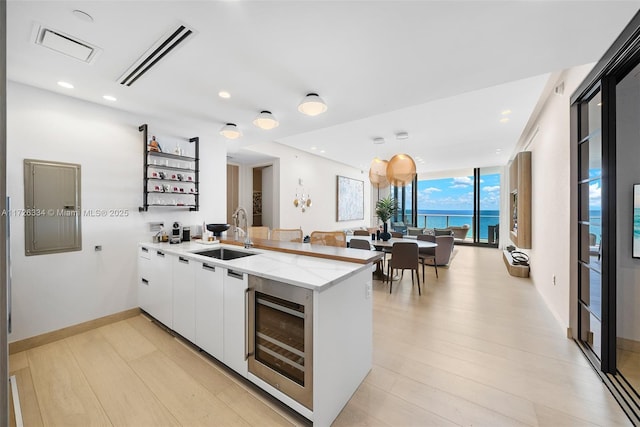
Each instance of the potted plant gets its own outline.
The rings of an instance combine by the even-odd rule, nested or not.
[[[380,234],[380,238],[385,241],[390,239],[391,236],[388,232],[388,225],[387,223],[392,216],[396,213],[398,207],[398,203],[395,199],[390,196],[386,196],[388,197],[378,200],[376,204],[376,208],[375,212],[378,217],[383,223],[383,233]]]

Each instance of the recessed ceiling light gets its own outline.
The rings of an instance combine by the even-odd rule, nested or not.
[[[501,124],[502,123],[507,123],[509,120],[509,118],[505,117],[503,118],[502,118],[499,120]]]
[[[219,91],[218,96],[221,98],[225,99],[229,99],[231,96],[229,92],[227,91],[221,90],[223,91]]]
[[[75,87],[72,84],[64,81],[58,81],[57,84],[62,87],[69,89],[73,89]]]
[[[115,96],[108,95],[104,95],[103,98],[104,99],[108,101],[112,101],[113,102],[117,101],[117,98],[113,97]]]
[[[310,148],[312,149],[310,150],[315,150],[318,148],[314,146]]]
[[[406,132],[399,132],[395,134],[397,140],[402,140],[407,139],[409,138],[409,134]]]
[[[320,150],[320,153],[325,153],[325,150]]]
[[[75,16],[79,19],[86,22],[93,22],[94,18],[86,12],[77,9],[72,12],[74,16]]]
[[[511,114],[512,111],[508,109],[504,110],[500,113],[503,115],[507,115]]]
[[[373,139],[373,143],[376,144],[383,144],[385,143],[385,139],[381,137],[377,137]]]

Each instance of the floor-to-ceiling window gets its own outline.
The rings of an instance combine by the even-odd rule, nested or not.
[[[499,166],[492,168],[478,168],[450,176],[431,179],[417,179],[407,186],[395,188],[392,191],[399,204],[398,220],[415,227],[433,229],[453,227],[468,227],[467,237],[461,241],[467,243],[488,244],[497,246],[499,237],[498,233],[500,210],[500,182],[501,174]]]

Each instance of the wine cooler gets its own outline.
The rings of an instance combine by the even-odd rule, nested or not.
[[[275,388],[311,410],[313,405],[313,353],[312,349],[313,333],[313,291],[303,288],[255,276],[250,275],[249,280],[247,308],[247,348],[248,368],[250,372]]]

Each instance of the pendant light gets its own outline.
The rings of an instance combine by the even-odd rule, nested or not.
[[[388,163],[386,160],[382,160],[377,157],[372,160],[369,172],[369,178],[372,185],[380,190],[389,186],[389,182],[387,178],[386,174]]]
[[[325,112],[327,110],[327,106],[317,93],[308,93],[303,99],[298,106],[298,110],[302,113],[311,116],[315,116]]]
[[[222,128],[220,131],[220,134],[229,139],[235,139],[239,138],[242,134],[235,124],[231,123],[226,123]]]
[[[270,130],[280,125],[277,120],[270,111],[264,110],[252,121],[254,125],[264,130]]]
[[[389,160],[386,172],[387,179],[391,185],[398,187],[403,187],[412,182],[416,175],[416,165],[413,159],[408,154],[396,154]]]

